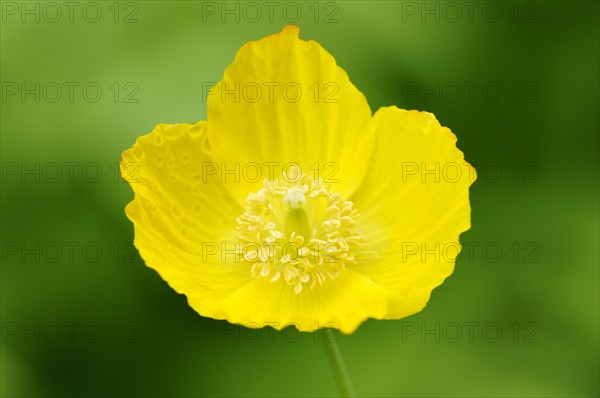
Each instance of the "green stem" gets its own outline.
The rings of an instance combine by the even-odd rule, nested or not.
[[[356,397],[349,374],[348,372],[337,342],[337,338],[335,335],[335,329],[328,328],[324,330],[326,338],[323,341],[324,348],[327,354],[328,358],[336,379],[341,396],[346,397]]]

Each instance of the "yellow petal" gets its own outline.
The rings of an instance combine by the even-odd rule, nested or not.
[[[327,327],[338,329],[343,333],[350,334],[367,318],[382,318],[387,312],[388,293],[384,289],[365,277],[351,270],[345,270],[338,278],[326,281],[326,283],[311,290],[306,288],[297,295],[290,286],[281,281],[274,283],[266,279],[258,279],[246,285],[225,300],[224,305],[228,320],[233,323],[237,323],[250,327],[261,327],[269,325],[278,330],[290,325],[295,326],[298,330],[308,332]]]
[[[387,289],[390,295],[390,306],[386,318],[402,318],[420,311],[426,304],[433,289],[444,281],[453,271],[455,257],[460,249],[458,242],[459,234],[470,228],[469,187],[475,179],[474,169],[464,159],[463,153],[456,148],[456,136],[448,129],[441,126],[432,114],[426,112],[408,111],[392,107],[380,109],[374,116],[376,139],[373,161],[362,185],[351,199],[362,215],[357,222],[357,227],[367,240],[356,254],[357,264],[351,267]]]
[[[248,269],[235,262],[223,262],[219,254],[210,255],[221,242],[235,242],[235,218],[242,210],[220,183],[208,179],[203,183],[202,164],[211,161],[208,155],[204,122],[193,124],[159,125],[149,134],[138,138],[134,146],[123,153],[120,172],[134,190],[135,198],[126,208],[127,215],[134,224],[134,243],[147,266],[155,269],[174,290],[187,296],[191,306],[202,315],[217,318],[223,318],[221,299],[251,280]]]
[[[327,182],[336,182],[336,190],[346,197],[358,186],[365,173],[373,148],[373,134],[371,124],[371,111],[363,94],[350,82],[346,72],[337,65],[335,59],[316,42],[300,40],[298,27],[288,26],[282,32],[245,45],[239,51],[232,65],[227,68],[222,81],[218,83],[208,96],[208,134],[213,156],[220,166],[220,171],[239,169],[235,173],[222,175],[227,187],[242,204],[249,192],[257,191],[263,179],[269,178],[272,171],[280,179],[283,172],[297,169],[296,163],[302,173],[322,178]],[[256,179],[255,163],[261,167],[263,178]]]

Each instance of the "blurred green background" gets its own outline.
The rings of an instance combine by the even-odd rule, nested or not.
[[[1,269],[1,395],[8,397],[84,396],[189,397],[212,396],[330,396],[338,393],[321,345],[312,334],[297,335],[294,330],[256,332],[199,316],[152,270],[144,266],[131,244],[134,230],[122,211],[133,191],[114,173],[121,152],[158,123],[193,122],[207,117],[202,83],[218,81],[243,43],[280,31],[289,21],[301,26],[301,38],[316,40],[335,56],[374,109],[386,105],[431,111],[459,137],[458,145],[480,175],[471,192],[473,228],[460,238],[469,250],[459,257],[454,274],[434,292],[425,311],[400,321],[366,321],[354,335],[338,338],[359,395],[449,397],[484,396],[550,397],[599,396],[599,4],[594,1],[480,2],[404,2],[398,1],[274,2],[272,18],[265,3],[180,1],[94,2],[2,2],[1,55],[2,264]]]

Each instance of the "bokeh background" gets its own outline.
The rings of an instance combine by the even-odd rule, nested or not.
[[[1,50],[2,263],[1,268],[1,395],[8,397],[76,397],[329,396],[338,393],[318,335],[264,329],[258,332],[198,316],[154,271],[146,267],[131,245],[133,230],[122,209],[134,195],[115,172],[122,151],[158,123],[192,122],[206,118],[203,83],[218,81],[241,45],[280,30],[290,21],[301,27],[301,38],[317,40],[336,57],[355,85],[366,94],[372,109],[387,105],[431,111],[457,134],[459,146],[480,176],[471,191],[473,228],[460,238],[469,250],[459,258],[454,274],[434,292],[425,311],[400,321],[367,321],[353,335],[338,337],[358,394],[369,396],[492,397],[595,397],[599,395],[599,6],[597,1],[407,2],[397,1],[275,2],[272,18],[263,2],[158,1],[110,1],[61,3],[2,1]]]

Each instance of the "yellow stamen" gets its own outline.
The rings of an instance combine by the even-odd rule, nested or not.
[[[250,264],[251,275],[255,278],[266,278],[275,283],[284,282],[292,288],[296,294],[300,294],[307,283],[311,289],[324,284],[327,279],[337,278],[344,270],[347,264],[354,261],[354,251],[365,241],[361,234],[354,230],[355,220],[359,215],[350,201],[345,201],[340,194],[331,191],[331,187],[304,175],[298,183],[290,183],[282,180],[264,181],[262,190],[248,195],[245,212],[237,219],[238,238],[242,244],[240,250],[243,259]],[[245,245],[251,245],[252,250],[244,250]]]

